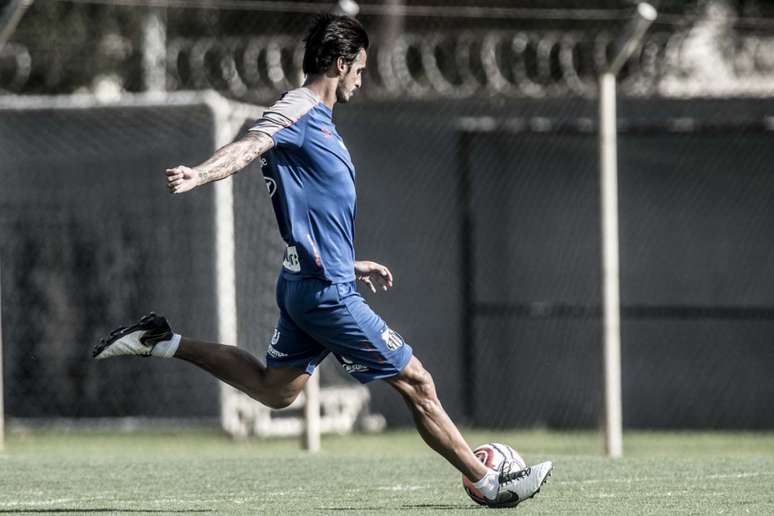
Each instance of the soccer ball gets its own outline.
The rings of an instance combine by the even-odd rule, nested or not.
[[[507,445],[499,443],[488,443],[475,448],[473,451],[477,458],[490,469],[499,470],[505,461],[514,461],[523,469],[527,467],[525,462],[518,452],[511,447]],[[481,505],[486,505],[487,501],[483,495],[474,487],[473,482],[463,475],[462,479],[465,491],[472,500]]]

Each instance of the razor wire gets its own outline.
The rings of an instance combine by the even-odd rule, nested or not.
[[[468,29],[459,31],[404,32],[391,42],[379,41],[371,48],[367,80],[362,91],[371,99],[466,99],[480,96],[537,98],[571,96],[589,97],[596,95],[596,77],[606,66],[614,38],[612,31],[521,31]],[[709,44],[691,30],[674,33],[655,32],[649,35],[622,75],[621,94],[633,96],[692,96],[729,94],[763,96],[774,95],[774,37],[761,33],[741,34]],[[303,42],[299,34],[282,33],[262,36],[190,37],[172,37],[167,41],[166,86],[168,91],[214,89],[234,98],[256,101],[270,99],[302,82]],[[49,66],[46,61],[62,58],[63,49],[56,53],[37,53],[27,45],[15,41],[0,51],[0,90],[17,93],[24,91],[33,77],[46,86],[44,93],[74,91],[80,86],[59,66]],[[113,76],[121,88],[130,89],[128,76],[138,65],[139,45],[125,39],[121,57],[112,67],[121,72]],[[724,61],[712,60],[722,73],[704,71],[702,54],[721,54]]]
[[[469,30],[457,32],[404,33],[389,45],[381,44],[374,47],[368,71],[369,77],[364,90],[369,97],[379,99],[411,98],[416,99],[435,98],[448,99],[469,98],[483,94],[519,97],[593,96],[596,91],[596,76],[606,67],[614,38],[611,32],[592,34],[582,32]],[[303,43],[297,35],[282,34],[275,36],[240,38],[175,38],[170,44],[167,73],[171,88],[213,88],[239,98],[247,96],[274,96],[302,82]],[[662,91],[663,83],[690,80],[693,70],[687,56],[694,41],[687,33],[663,33],[653,33],[630,62],[622,83],[622,93],[630,95],[669,95],[669,90]],[[741,92],[774,93],[774,36],[746,35],[734,42],[730,62],[731,78]]]
[[[0,90],[5,89],[12,91],[21,91],[29,80],[32,66],[31,54],[25,45],[13,43],[7,43],[0,51]]]

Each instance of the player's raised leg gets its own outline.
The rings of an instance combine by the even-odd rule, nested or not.
[[[116,329],[95,347],[93,353],[94,358],[99,359],[130,355],[169,358],[173,357],[187,361],[207,371],[226,383],[244,392],[258,401],[272,408],[285,408],[298,396],[310,375],[305,369],[290,367],[267,367],[255,356],[234,346],[203,342],[183,337],[174,333],[164,317],[153,314],[149,314],[133,325]]]
[[[310,376],[304,369],[287,367],[267,367],[255,356],[235,346],[204,342],[183,338],[174,357],[191,363],[209,372],[226,383],[245,393],[270,408],[279,409],[285,408],[293,402],[302,390]]]
[[[400,374],[386,380],[390,384],[401,394],[412,412],[418,431],[428,445],[446,459],[464,475],[473,481],[475,486],[489,502],[489,506],[512,506],[535,495],[550,474],[552,467],[551,462],[546,462],[524,469],[517,467],[510,463],[505,463],[499,472],[489,469],[477,459],[457,428],[443,408],[437,395],[432,377],[416,357],[412,357]]]

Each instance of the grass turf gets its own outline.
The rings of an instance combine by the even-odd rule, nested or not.
[[[189,431],[178,433],[147,433],[131,434],[87,432],[60,434],[41,432],[9,435],[5,451],[0,452],[0,513],[66,513],[71,514],[116,513],[194,513],[287,515],[296,514],[480,514],[488,510],[474,505],[464,494],[458,474],[426,448],[413,431],[325,438],[322,453],[311,457],[298,449],[297,440],[232,442],[213,432]],[[497,441],[514,445],[530,463],[550,458],[555,462],[555,473],[538,496],[512,510],[524,514],[774,514],[774,433],[628,433],[625,437],[626,458],[614,461],[599,456],[600,438],[593,433],[503,432],[466,431],[470,443]]]

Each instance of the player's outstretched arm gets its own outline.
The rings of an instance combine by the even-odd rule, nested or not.
[[[242,138],[217,150],[208,160],[195,167],[178,166],[165,171],[168,190],[172,193],[182,193],[207,183],[229,177],[246,166],[273,146],[273,141],[270,136],[259,132],[251,132]]]

